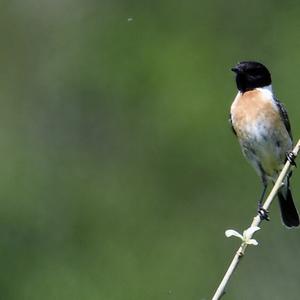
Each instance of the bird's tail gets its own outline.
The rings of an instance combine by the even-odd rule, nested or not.
[[[279,202],[280,206],[282,222],[289,228],[294,227],[298,227],[300,223],[298,213],[294,203],[289,185],[289,178],[287,178],[285,185],[279,190],[278,195]]]

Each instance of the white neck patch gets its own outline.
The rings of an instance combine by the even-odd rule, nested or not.
[[[273,92],[272,85],[267,85],[269,86],[265,86],[260,88],[255,88],[258,90],[263,93],[266,98],[270,98],[273,99]]]

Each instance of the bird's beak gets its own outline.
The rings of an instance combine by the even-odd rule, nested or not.
[[[235,67],[231,68],[231,71],[235,72],[233,73],[238,73],[239,70],[238,67]]]

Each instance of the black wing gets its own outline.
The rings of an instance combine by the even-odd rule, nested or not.
[[[232,123],[231,113],[229,113],[229,122],[231,126],[232,132],[236,135],[237,135]]]
[[[277,107],[278,107],[281,118],[284,123],[285,127],[289,134],[292,140],[293,140],[292,136],[291,127],[289,120],[287,111],[282,103],[277,99],[275,99]]]

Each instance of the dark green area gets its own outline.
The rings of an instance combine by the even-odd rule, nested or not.
[[[239,241],[225,238],[224,231],[230,227],[242,231],[249,226],[256,209],[256,203],[261,191],[259,179],[243,158],[238,145],[228,125],[228,111],[236,92],[231,66],[240,60],[254,59],[264,63],[271,69],[276,95],[287,105],[295,138],[300,137],[299,109],[300,45],[300,4],[295,1],[136,1],[57,0],[49,1],[26,0],[3,0],[0,4],[0,158],[0,298],[7,300],[89,299],[118,300],[209,300],[222,277],[238,245]],[[271,219],[256,236],[260,244],[258,248],[251,247],[232,281],[225,299],[297,299],[299,294],[300,244],[300,230],[286,230],[281,224],[277,204],[271,208]],[[300,171],[296,169],[293,179],[294,197],[300,209]]]

